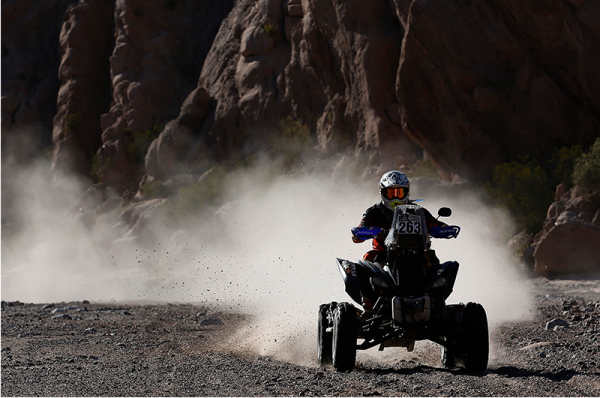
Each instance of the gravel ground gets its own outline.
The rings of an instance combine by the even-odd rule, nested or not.
[[[538,278],[530,280],[535,292],[536,314],[532,321],[504,324],[492,332],[493,356],[487,371],[470,375],[459,369],[448,370],[441,368],[436,351],[429,358],[401,359],[386,364],[367,361],[359,362],[353,372],[340,373],[311,366],[301,366],[251,354],[234,353],[227,345],[228,339],[245,320],[244,315],[213,312],[208,308],[187,304],[114,304],[81,302],[46,304],[28,304],[17,302],[2,302],[1,395],[6,396],[600,396],[600,277],[589,279],[553,280]]]

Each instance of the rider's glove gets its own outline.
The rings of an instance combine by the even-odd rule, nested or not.
[[[388,234],[388,230],[382,230],[380,233],[375,236],[376,241],[377,240],[379,240],[384,241]]]
[[[355,243],[360,243],[364,242],[364,240],[357,237],[358,236],[353,235],[352,237],[352,241]]]

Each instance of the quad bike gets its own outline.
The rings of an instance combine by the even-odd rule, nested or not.
[[[374,227],[358,227],[351,229],[354,235],[366,240],[386,233],[387,259],[380,262],[359,261],[355,263],[337,258],[336,262],[344,280],[346,293],[357,303],[362,304],[362,294],[370,294],[374,303],[372,311],[360,311],[350,303],[330,303],[320,305],[318,317],[318,360],[321,367],[333,366],[337,371],[348,371],[354,368],[357,350],[365,350],[378,345],[380,351],[387,347],[406,347],[408,351],[412,351],[417,340],[430,340],[440,345],[442,365],[447,368],[462,366],[469,372],[478,372],[487,369],[489,350],[488,325],[485,309],[476,303],[446,305],[446,300],[452,292],[459,266],[458,262],[450,261],[439,264],[433,250],[429,250],[429,236],[437,238],[456,238],[461,229],[457,226],[435,227],[428,232],[423,207],[413,204],[396,206],[391,229],[387,231]],[[449,217],[452,211],[448,208],[441,208],[438,212],[439,217]]]

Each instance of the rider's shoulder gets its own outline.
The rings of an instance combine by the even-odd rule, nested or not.
[[[386,206],[383,203],[379,202],[375,204],[367,209],[366,212],[377,212],[384,211],[388,210]]]
[[[364,215],[367,216],[384,215],[393,214],[393,211],[387,208],[383,203],[379,202],[370,207],[366,210]]]
[[[422,207],[422,208],[426,215],[432,216],[433,217],[432,213],[427,209],[424,207]]]

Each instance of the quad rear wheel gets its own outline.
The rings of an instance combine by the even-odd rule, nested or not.
[[[456,365],[456,354],[454,349],[450,347],[445,346],[441,346],[441,358],[442,366],[445,368],[450,369],[455,367]]]
[[[342,372],[352,370],[354,367],[356,359],[357,341],[357,316],[355,307],[348,303],[341,303],[336,306],[334,311],[332,345],[332,359],[334,368],[338,371]]]
[[[474,303],[468,303],[465,308],[462,319],[463,326],[466,330],[466,332],[463,349],[463,363],[466,370],[470,372],[478,372],[483,371],[487,368],[489,353],[489,337],[487,317],[485,310],[480,304]]]
[[[457,357],[459,353],[456,346],[456,339],[449,336],[443,336],[442,339],[448,342],[448,346],[441,345],[441,361],[444,368],[450,369],[457,366]],[[449,321],[449,327],[454,328],[460,328],[462,323],[462,317],[464,310],[464,305],[447,305],[447,318]]]

